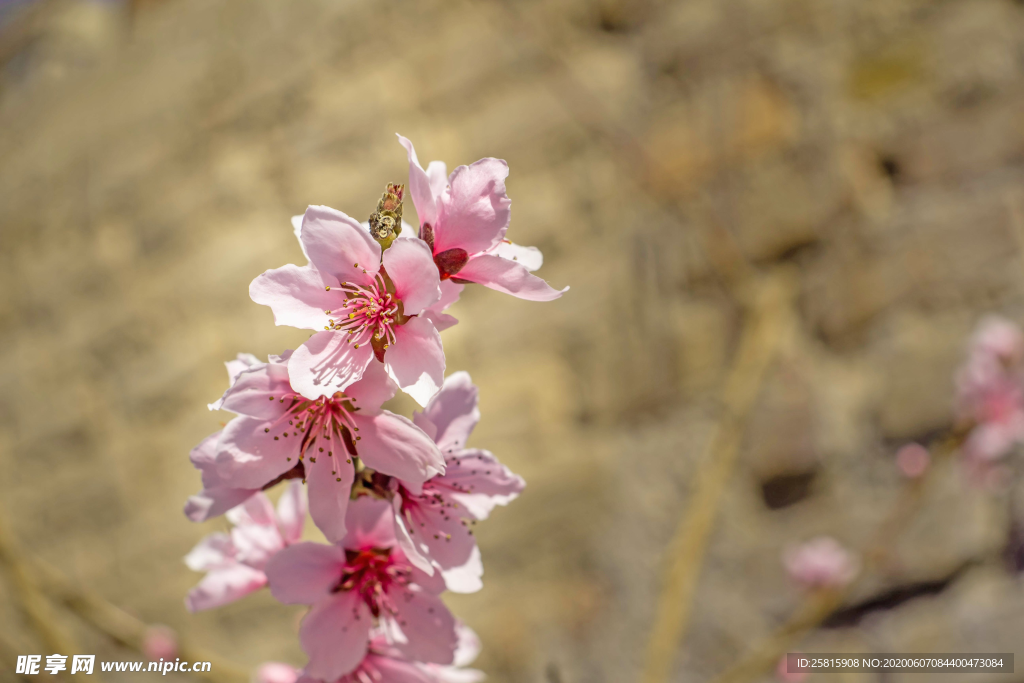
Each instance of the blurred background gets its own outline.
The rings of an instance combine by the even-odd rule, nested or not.
[[[452,311],[462,322],[444,334],[449,369],[467,369],[480,387],[483,418],[470,444],[491,450],[529,483],[522,498],[478,527],[486,570],[484,591],[448,601],[484,641],[478,665],[494,683],[634,682],[651,666],[648,643],[657,614],[692,607],[671,647],[668,681],[711,681],[786,621],[804,600],[779,558],[786,545],[827,533],[856,551],[868,545],[907,486],[894,464],[895,450],[912,439],[928,443],[951,426],[954,374],[970,331],[988,311],[1024,322],[1024,3],[1010,0],[481,0],[372,2],[364,0],[0,0],[0,519],[22,547],[145,622],[161,624],[246,669],[269,659],[304,664],[295,632],[302,608],[280,606],[264,592],[215,611],[189,615],[182,599],[199,578],[181,560],[201,537],[227,523],[191,524],[180,507],[201,486],[187,452],[230,416],[205,409],[227,386],[223,362],[242,350],[262,357],[302,343],[308,333],[274,326],[270,311],[249,301],[247,284],[265,269],[303,260],[288,219],[316,203],[368,218],[387,182],[407,182],[407,164],[396,131],[414,140],[421,161],[444,160],[450,169],[488,155],[509,160],[510,239],[544,250],[543,278],[572,290],[554,303],[531,303],[470,286]],[[955,464],[939,464],[881,564],[844,599],[846,612],[796,642],[803,651],[1023,652],[1024,587],[1000,558],[1013,534],[1007,501],[966,485]],[[716,457],[721,496],[705,488],[711,522],[699,551],[675,561],[672,543]],[[0,640],[6,657],[46,649],[18,609],[10,581],[0,588]],[[140,659],[60,608],[53,617],[83,651],[108,659]],[[662,591],[667,567],[696,563],[692,597],[676,606]],[[810,680],[898,681],[900,676],[831,675]],[[0,680],[19,680],[5,660]],[[746,680],[772,680],[769,669]]]

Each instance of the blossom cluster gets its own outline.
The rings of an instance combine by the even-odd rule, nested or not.
[[[423,170],[411,142],[399,136],[409,161],[408,187],[418,218],[418,231],[402,220],[406,186],[389,184],[370,219],[364,224],[335,209],[313,205],[292,223],[307,265],[288,265],[262,273],[250,286],[251,299],[272,309],[276,324],[315,331],[303,345],[262,360],[246,353],[227,363],[230,387],[210,408],[236,414],[222,430],[206,438],[190,454],[202,477],[202,490],[186,502],[186,517],[198,523],[225,514],[233,528],[204,538],[185,559],[190,568],[207,574],[185,599],[190,611],[220,606],[265,587],[281,603],[310,605],[298,635],[309,660],[303,670],[268,662],[257,676],[267,683],[389,683],[477,681],[479,673],[464,669],[480,647],[473,632],[455,619],[439,596],[445,591],[468,593],[481,589],[483,566],[472,528],[498,505],[508,504],[524,489],[524,482],[487,451],[466,446],[479,417],[478,391],[465,371],[447,375],[440,332],[458,323],[447,311],[467,284],[474,283],[530,301],[551,301],[563,294],[532,273],[542,265],[541,252],[506,240],[511,205],[504,186],[509,169],[504,161],[488,157],[447,174],[445,164],[434,160]],[[382,408],[401,389],[423,407],[409,419]],[[306,512],[329,543],[302,541]],[[275,508],[263,491],[285,484]]]

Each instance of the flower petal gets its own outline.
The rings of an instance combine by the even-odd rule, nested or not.
[[[185,556],[184,561],[187,566],[194,571],[208,571],[233,563],[234,548],[229,535],[221,532],[216,532],[206,536]]]
[[[334,681],[355,668],[366,655],[372,619],[368,608],[355,591],[342,591],[313,606],[302,622],[300,629],[300,639],[303,649],[310,658],[305,670],[308,675],[324,681]]]
[[[349,498],[354,476],[354,467],[342,443],[338,442],[335,447],[339,449],[330,456],[321,453],[314,457],[316,462],[306,464],[310,511],[313,521],[330,542],[336,542],[343,538],[346,532],[346,512],[349,506]]]
[[[409,166],[409,190],[421,226],[425,223],[435,224],[437,222],[438,208],[436,204],[437,196],[432,190],[429,177],[419,163],[413,144],[405,137],[398,135],[399,142],[407,151]]]
[[[384,362],[389,374],[403,390],[423,406],[434,395],[443,383],[445,363],[445,359],[440,335],[428,319],[421,317],[416,317],[395,328],[396,341],[385,353]]]
[[[359,455],[370,468],[412,483],[421,483],[445,471],[444,459],[437,446],[425,433],[406,418],[383,410],[379,415],[372,417],[356,414],[354,420],[359,430],[356,445]]]
[[[455,457],[448,458],[446,471],[444,477],[433,481],[434,486],[448,488],[450,497],[459,502],[472,515],[478,519],[485,519],[496,505],[506,505],[517,497],[525,487],[525,481],[502,464],[490,453],[484,450],[470,449]]]
[[[273,506],[264,493],[258,493],[239,506],[228,511],[227,518],[234,526],[248,526],[257,525],[276,528]]]
[[[189,497],[184,508],[184,512],[187,518],[194,522],[201,522],[220,515],[240,504],[260,490],[258,489],[245,489],[220,486],[220,487],[205,488],[199,493]]]
[[[507,293],[522,299],[537,301],[550,301],[558,298],[570,288],[568,286],[560,291],[552,288],[542,279],[530,273],[526,267],[515,262],[490,254],[483,254],[470,259],[457,275],[459,279],[478,283],[500,292]]]
[[[426,243],[418,239],[404,239],[395,241],[383,254],[383,264],[395,287],[395,296],[403,302],[403,313],[409,316],[417,315],[426,308],[439,301],[441,297],[439,273],[430,250]]]
[[[448,376],[445,380],[442,388],[428,403],[422,414],[437,428],[434,438],[442,452],[448,452],[465,448],[468,437],[479,421],[480,413],[478,406],[478,389],[472,382],[470,375],[464,371],[458,371]]]
[[[252,354],[246,353],[238,353],[235,360],[229,361],[225,363],[226,368],[229,376],[229,384],[233,384],[239,375],[246,370],[262,364],[262,361]]]
[[[440,598],[422,590],[393,586],[388,593],[397,609],[396,619],[398,628],[406,638],[406,642],[394,646],[408,658],[416,661],[449,664],[453,661],[458,639],[455,629],[455,619]]]
[[[250,297],[256,303],[268,306],[272,309],[276,325],[315,330],[321,329],[328,324],[329,315],[324,312],[339,304],[339,295],[325,290],[326,286],[336,287],[339,283],[332,275],[320,273],[313,265],[299,266],[289,264],[282,267],[266,271],[251,282],[249,289]]]
[[[380,406],[385,402],[393,398],[398,388],[387,372],[383,364],[374,360],[369,363],[360,380],[349,386],[345,391],[346,396],[352,397],[354,401],[353,405],[359,408],[362,415],[377,415],[380,411]]]
[[[294,234],[298,242],[304,256],[309,260],[309,256],[306,250],[306,248],[301,239],[301,231],[304,215],[300,214],[290,218]]]
[[[349,506],[345,522],[348,529],[346,536],[340,543],[345,549],[358,550],[370,548],[390,548],[396,546],[393,518],[394,514],[392,506],[388,501],[363,495],[353,500]]]
[[[337,546],[308,542],[300,542],[284,549],[271,558],[265,569],[271,592],[275,599],[285,604],[312,604],[326,598],[340,580],[345,562],[345,551]]]
[[[209,572],[188,594],[185,601],[187,609],[192,612],[223,606],[259,589],[266,585],[266,577],[264,573],[242,564],[236,564],[229,567],[219,569]]]
[[[298,542],[301,537],[308,508],[306,489],[298,479],[290,481],[278,501],[277,510],[277,521],[283,538],[286,544],[292,544]]]
[[[287,366],[283,363],[267,363],[243,371],[232,385],[225,393],[220,401],[210,406],[243,415],[271,420],[276,419],[285,412],[286,407],[277,400],[292,392],[288,379]]]
[[[483,567],[479,547],[474,544],[469,557],[462,565],[442,570],[442,573],[447,589],[455,593],[467,594],[479,591],[483,585],[482,581]]]
[[[302,436],[289,434],[269,421],[243,416],[232,419],[222,432],[216,462],[217,474],[225,484],[234,488],[261,488],[295,465]]]
[[[438,679],[427,669],[415,663],[370,653],[366,659],[367,669],[374,672],[379,678],[365,679],[383,683],[439,683]]]
[[[406,521],[401,512],[402,496],[397,493],[392,501],[394,516],[394,532],[398,546],[412,565],[429,576],[434,575],[434,567],[426,557],[421,553],[413,539]]]
[[[313,264],[319,272],[333,276],[340,282],[351,282],[362,285],[370,285],[380,268],[381,246],[360,226],[359,222],[339,211],[325,206],[309,206],[303,218],[300,239]]]
[[[423,497],[408,496],[406,509],[409,516],[413,539],[421,550],[444,570],[462,566],[469,562],[476,546],[475,538],[470,531],[463,523],[461,516],[449,508],[432,505],[430,500],[431,492],[427,490]]]
[[[541,251],[535,247],[530,247],[518,245],[505,240],[503,240],[488,253],[519,263],[531,272],[539,269],[543,263],[543,255]]]
[[[470,165],[457,167],[449,177],[450,189],[442,195],[440,215],[434,230],[435,238],[433,253],[437,254],[453,248],[462,248],[471,255],[487,251],[503,238],[510,220],[510,201],[506,194],[505,179],[508,175],[508,166],[504,161],[492,158],[484,158]]]
[[[351,385],[360,379],[373,357],[373,350],[369,343],[358,347],[347,342],[348,336],[343,332],[323,331],[315,334],[299,347],[288,360],[288,371],[292,388],[306,398],[315,399],[321,396],[330,396],[339,391],[344,391]]]

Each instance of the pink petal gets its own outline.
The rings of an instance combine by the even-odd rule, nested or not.
[[[187,609],[192,612],[223,606],[259,589],[266,585],[266,577],[262,572],[242,564],[237,564],[232,566],[211,571],[189,593],[185,600]]]
[[[334,681],[355,668],[366,655],[372,619],[368,608],[354,591],[342,591],[313,606],[302,622],[300,629],[300,640],[303,648],[309,657],[306,673],[314,678],[326,681]]]
[[[354,406],[360,409],[361,414],[366,415],[378,414],[383,403],[394,397],[398,387],[391,379],[382,363],[373,360],[368,365],[361,379],[348,387],[345,391],[346,395],[355,399]]]
[[[309,256],[306,252],[306,248],[301,239],[301,231],[304,214],[299,214],[301,215],[292,216],[290,220],[293,230],[293,234],[298,242],[304,256],[309,260]]]
[[[453,248],[462,248],[471,255],[489,250],[503,238],[510,220],[510,201],[506,194],[504,181],[508,174],[508,166],[504,161],[486,157],[470,165],[457,167],[449,178],[450,191],[443,196],[441,210],[435,229],[435,239],[433,253],[437,254]]]
[[[258,493],[250,498],[242,505],[230,510],[227,514],[228,521],[237,526],[258,525],[276,528],[273,506],[264,493]]]
[[[496,505],[505,505],[516,498],[525,487],[525,481],[502,464],[491,454],[485,450],[471,449],[454,458],[449,458],[444,477],[434,481],[435,486],[448,488],[450,497],[464,506],[469,513],[478,519],[485,519]]]
[[[468,437],[479,421],[480,413],[478,406],[478,389],[472,382],[470,375],[464,371],[458,371],[448,376],[445,380],[442,388],[427,405],[423,414],[436,427],[435,440],[444,453],[465,448]]]
[[[398,643],[395,647],[411,660],[449,665],[453,660],[458,640],[455,628],[455,620],[441,599],[424,591],[393,587],[389,594],[393,602],[397,607],[397,613],[394,618],[408,642]]]
[[[299,677],[300,673],[295,667],[287,664],[276,662],[268,662],[261,665],[257,670],[254,677],[254,683],[296,683]]]
[[[321,274],[313,265],[299,266],[289,264],[280,268],[268,270],[252,281],[249,288],[250,297],[254,302],[271,307],[277,325],[316,330],[327,326],[329,317],[325,312],[337,305],[339,299],[337,293],[325,291],[325,286],[338,286],[337,280],[331,274]]]
[[[262,419],[241,416],[233,419],[223,430],[216,462],[218,474],[224,482],[234,488],[261,488],[296,464],[302,435],[283,436],[282,428]]]
[[[442,575],[447,589],[455,593],[466,594],[477,592],[483,587],[482,580],[483,568],[481,555],[478,547],[474,545],[469,557],[462,565],[442,570]]]
[[[370,284],[380,268],[381,247],[358,222],[340,211],[323,206],[309,206],[304,216],[300,237],[313,265],[322,273],[331,275],[341,282],[350,282],[362,285]],[[332,307],[327,305],[322,311]]]
[[[456,325],[458,321],[454,316],[442,313],[458,300],[465,285],[452,282],[449,278],[440,282],[441,293],[441,299],[426,309],[421,315],[429,319],[434,325],[439,333]]]
[[[453,662],[455,666],[463,667],[472,664],[480,653],[481,647],[481,642],[477,635],[471,628],[460,622],[456,626],[458,640],[458,644]]]
[[[239,375],[246,370],[263,364],[257,357],[252,354],[246,353],[238,353],[235,360],[229,361],[225,363],[226,368],[229,376],[229,384],[233,384]]]
[[[262,570],[269,559],[284,547],[284,542],[276,526],[248,525],[234,527],[231,532],[232,542],[236,550],[235,560],[256,569]]]
[[[343,538],[346,532],[345,522],[351,488],[354,478],[354,467],[342,443],[338,442],[335,446],[338,450],[329,457],[322,453],[315,456],[316,462],[306,464],[310,511],[313,521],[330,542],[336,542]]]
[[[381,677],[378,683],[438,683],[438,679],[430,673],[416,664],[398,659],[371,654],[367,658],[367,665],[378,672]],[[373,680],[377,683],[379,679],[367,679]]]
[[[388,548],[396,546],[393,517],[394,512],[391,504],[387,501],[363,495],[353,500],[349,506],[346,518],[347,534],[340,543],[345,549],[358,550],[370,548]]]
[[[403,302],[403,311],[405,315],[416,315],[441,299],[439,272],[429,248],[426,243],[418,239],[402,239],[394,242],[383,254],[383,264],[395,287],[395,296]]]
[[[278,502],[277,509],[277,520],[284,541],[288,544],[296,543],[301,538],[308,507],[306,491],[300,480],[296,479],[288,483]]]
[[[558,298],[570,288],[567,287],[560,291],[552,288],[542,279],[530,273],[526,267],[515,262],[488,253],[470,259],[457,275],[460,280],[472,281],[498,291],[510,294],[519,298],[535,301],[550,301]]]
[[[543,256],[541,251],[535,247],[528,247],[519,245],[503,240],[488,253],[494,255],[516,262],[525,267],[529,271],[536,271],[543,265]]]
[[[409,166],[409,192],[412,198],[421,226],[425,223],[436,224],[438,212],[436,201],[437,195],[432,191],[427,173],[421,167],[412,143],[405,137],[398,135],[399,142],[407,151]]]
[[[356,445],[359,455],[370,468],[412,483],[421,483],[444,471],[445,467],[443,456],[434,442],[408,419],[383,410],[379,415],[372,417],[356,414],[354,420],[359,430]]]
[[[243,415],[271,420],[275,419],[285,412],[285,406],[278,401],[286,393],[292,393],[288,380],[287,368],[283,363],[259,364],[241,373],[219,402],[210,406]]]
[[[212,488],[205,488],[198,494],[189,497],[184,508],[184,512],[187,518],[194,522],[201,522],[220,515],[241,503],[256,493],[260,489],[244,489],[225,487],[214,487]]]
[[[392,502],[394,510],[394,529],[397,545],[402,551],[408,561],[415,567],[429,576],[434,574],[434,568],[428,559],[422,554],[414,541],[401,510],[402,498],[400,494],[396,494]]]
[[[425,554],[443,569],[449,569],[461,566],[468,562],[476,545],[475,538],[462,522],[462,518],[456,511],[425,504],[431,493],[426,491],[422,499],[409,495],[406,508],[410,519],[412,536],[418,547],[426,550]]]
[[[444,378],[445,360],[441,339],[439,334],[430,321],[422,317],[416,317],[395,328],[396,342],[385,353],[384,362],[389,374],[396,383],[423,406],[441,386]]]
[[[341,577],[345,562],[345,551],[337,546],[306,542],[301,542],[290,546],[279,552],[267,563],[265,570],[271,592],[275,599],[285,604],[312,604],[325,598],[337,584]]]
[[[207,571],[233,564],[234,547],[229,536],[225,533],[215,532],[205,537],[185,556],[184,561],[187,566],[194,571]]]
[[[287,361],[291,387],[305,397],[311,399],[332,395],[338,391],[344,391],[351,385],[360,379],[373,358],[373,350],[369,344],[361,345],[358,349],[347,341],[348,335],[341,332],[323,331],[315,334],[298,348]]]

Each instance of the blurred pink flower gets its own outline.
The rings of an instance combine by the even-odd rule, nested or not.
[[[783,654],[776,667],[776,678],[784,683],[800,683],[807,678],[808,673],[800,671],[796,672],[789,672],[788,667],[787,654]]]
[[[186,607],[193,612],[220,606],[238,599],[265,586],[267,582],[264,567],[273,555],[300,539],[306,514],[305,492],[300,482],[291,481],[281,497],[276,511],[264,494],[256,493],[243,504],[228,511],[227,516],[234,526],[230,534],[214,533],[204,538],[185,558],[186,564],[195,571],[208,572],[197,586],[190,591],[186,599]]]
[[[253,683],[296,683],[299,677],[301,672],[293,666],[287,664],[276,662],[268,662],[261,665],[257,670],[253,678]]]
[[[962,451],[969,460],[984,462],[995,460],[1005,455],[1016,445],[1024,441],[1024,335],[1016,325],[1004,319],[993,316],[982,321],[970,341],[966,359],[956,376],[956,402],[958,418],[972,426]]]
[[[412,143],[399,134],[399,141],[407,151],[410,169],[409,188],[419,219],[419,237],[429,245],[442,280],[451,278],[459,282],[472,282],[528,300],[547,301],[560,297],[568,288],[556,290],[531,272],[539,268],[544,260],[537,248],[518,246],[504,239],[510,220],[510,201],[504,188],[509,166],[504,160],[484,158],[468,166],[459,166],[446,178],[446,165],[439,161],[432,161],[425,170],[421,167]]]
[[[485,678],[484,674],[477,670],[464,668],[476,658],[480,648],[479,640],[474,632],[460,622],[456,626],[458,642],[452,665],[442,665],[410,661],[391,645],[382,633],[371,637],[367,653],[357,667],[332,683],[477,683]],[[317,683],[318,679],[304,674],[297,683]]]
[[[838,588],[846,585],[854,579],[859,569],[859,564],[854,556],[835,540],[829,537],[818,537],[800,545],[787,548],[783,554],[783,563],[791,578],[806,588]]]
[[[272,308],[276,324],[319,331],[296,350],[287,363],[294,390],[310,399],[333,395],[355,383],[376,360],[382,362],[389,376],[423,406],[442,384],[445,362],[440,336],[429,316],[419,315],[441,300],[440,279],[427,244],[415,238],[397,240],[385,251],[358,222],[343,213],[327,207],[310,206],[303,217],[299,238],[310,263],[301,267],[290,264],[261,274],[250,285],[251,299]]]
[[[384,500],[362,496],[351,502],[347,514],[348,533],[338,546],[309,543],[296,544],[275,555],[268,564],[266,570],[272,594],[284,604],[308,604],[312,606],[300,627],[300,641],[310,659],[304,673],[313,678],[332,682],[357,668],[367,655],[372,627],[376,625],[386,636],[386,642],[407,660],[451,665],[457,644],[455,620],[438,596],[445,588],[440,576],[430,576],[413,566],[397,545],[391,504]]]
[[[444,459],[431,438],[409,420],[379,407],[394,395],[396,388],[378,362],[371,365],[359,381],[331,397],[308,400],[291,387],[287,367],[290,351],[279,357],[271,356],[268,363],[252,363],[236,374],[233,384],[211,408],[231,411],[238,415],[220,433],[205,440],[193,453],[193,461],[203,472],[204,491],[190,499],[185,512],[196,522],[219,513],[226,505],[286,478],[302,478],[309,483],[310,512],[316,524],[332,542],[345,535],[345,514],[355,470],[352,455],[357,455],[369,468],[409,480],[415,489],[424,481],[445,470]]]
[[[904,476],[911,479],[917,478],[923,476],[927,470],[930,464],[930,455],[928,449],[917,443],[910,443],[903,446],[897,451],[896,458],[897,467]]]
[[[478,391],[467,372],[456,372],[447,378],[441,391],[432,399],[423,412],[414,414],[414,422],[436,441],[445,458],[446,472],[423,483],[421,493],[400,480],[394,480],[395,501],[398,512],[396,531],[401,547],[415,565],[429,572],[431,562],[439,567],[449,590],[464,593],[480,590],[483,569],[475,538],[470,527],[477,520],[485,519],[496,505],[505,505],[514,500],[525,487],[523,479],[512,472],[487,451],[465,448],[468,437],[479,420]]]
[[[162,659],[167,660],[173,660],[178,654],[177,634],[170,628],[162,625],[153,625],[146,629],[143,635],[141,650],[148,659],[155,661]]]

